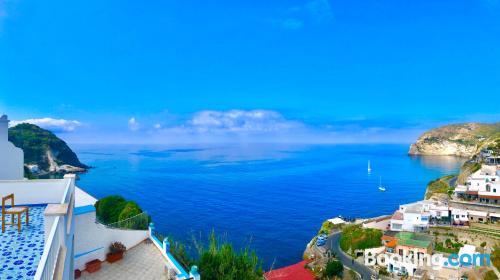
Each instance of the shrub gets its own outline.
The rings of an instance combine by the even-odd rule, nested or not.
[[[100,200],[95,203],[96,213],[97,219],[101,222],[107,225],[114,224],[113,227],[140,230],[146,230],[151,221],[151,217],[145,214],[141,215],[138,214],[144,213],[137,203],[130,201],[126,201],[122,196],[109,196]],[[132,220],[128,218],[138,216]],[[117,222],[121,223],[116,224]]]
[[[479,245],[483,248],[488,244],[485,242],[483,242]]]
[[[489,270],[485,275],[484,280],[497,280],[498,278],[493,270]]]
[[[143,212],[138,205],[138,204],[132,201],[130,201],[126,203],[123,209],[120,213],[118,219],[118,221],[122,221],[135,216]]]
[[[341,228],[342,227],[341,223],[340,225],[336,225],[328,221],[324,221],[318,233],[319,234],[330,234],[335,230],[337,230]]]
[[[390,275],[389,272],[388,272],[386,267],[381,267],[379,270],[379,275],[388,276]]]
[[[107,224],[117,222],[120,214],[126,205],[126,201],[123,197],[115,195],[116,196],[109,196],[104,198],[97,201],[95,205],[97,218],[102,222]]]
[[[247,247],[238,253],[234,251],[232,245],[228,243],[222,243],[221,245],[213,232],[208,240],[210,240],[208,248],[203,247],[198,248],[199,254],[198,266],[201,274],[204,280],[229,280],[233,279],[246,280],[261,280],[263,274],[260,261],[254,251],[250,251]]]
[[[334,276],[338,276],[340,277],[342,276],[344,267],[343,266],[341,262],[337,260],[330,260],[327,264],[324,272],[323,273],[323,277],[328,278],[330,278]]]
[[[114,253],[113,254],[117,253],[121,253],[126,251],[126,246],[119,242],[114,242],[110,245],[109,249],[110,253]]]
[[[497,246],[495,246],[493,252],[491,254],[491,261],[496,268],[499,269],[500,269],[500,248],[497,244]]]

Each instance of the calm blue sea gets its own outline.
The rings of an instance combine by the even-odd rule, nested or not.
[[[456,172],[462,160],[451,157],[411,157],[407,155],[408,145],[285,145],[253,144],[246,145],[173,146],[169,147],[149,146],[78,146],[74,147],[81,160],[95,168],[80,177],[79,186],[98,198],[117,193],[135,201],[152,216],[158,230],[188,243],[195,238],[205,237],[213,230],[239,247],[250,245],[264,261],[264,268],[279,267],[300,261],[306,244],[315,234],[324,220],[341,215],[347,217],[371,217],[391,213],[401,204],[422,199],[427,182],[439,176]],[[388,191],[383,193],[378,190],[379,176]],[[367,174],[367,160],[371,160],[372,174]]]

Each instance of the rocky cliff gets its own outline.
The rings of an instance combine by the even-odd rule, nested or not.
[[[500,134],[500,122],[498,123],[489,124],[477,123],[469,123],[449,125],[433,129],[423,134],[415,143],[410,146],[409,155],[449,155],[465,157],[471,157],[477,153],[479,149],[494,137],[498,137]]]
[[[40,175],[52,173],[79,172],[85,172],[89,167],[79,161],[78,157],[69,147],[65,142],[49,131],[32,124],[20,124],[9,129],[9,141],[24,151],[24,160],[26,168],[32,173],[36,173]]]

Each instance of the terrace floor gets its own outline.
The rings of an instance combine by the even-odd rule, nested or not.
[[[26,226],[24,213],[22,216],[22,225],[21,232],[18,232],[17,226],[6,225],[6,230],[3,234],[0,229],[0,279],[32,279],[35,274],[40,259],[43,253],[45,236],[44,229],[44,210],[46,206],[29,207],[29,225]],[[10,215],[7,215],[6,220],[8,224],[11,219]]]
[[[147,280],[168,279],[165,267],[165,260],[158,249],[151,243],[143,242],[126,252],[123,259],[112,264],[105,262],[103,262],[100,270],[94,273],[83,272],[80,279],[85,280],[129,280],[127,279],[133,280],[140,279]]]

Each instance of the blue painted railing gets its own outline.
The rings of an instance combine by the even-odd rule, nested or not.
[[[153,223],[151,223],[149,227],[149,233],[150,238],[153,242],[160,250],[162,254],[175,268],[175,270],[179,272],[177,275],[177,279],[200,279],[200,276],[197,270],[197,266],[193,266],[188,274],[184,268],[175,258],[170,251],[170,244],[167,238],[163,238],[160,242],[159,234],[155,230]]]

